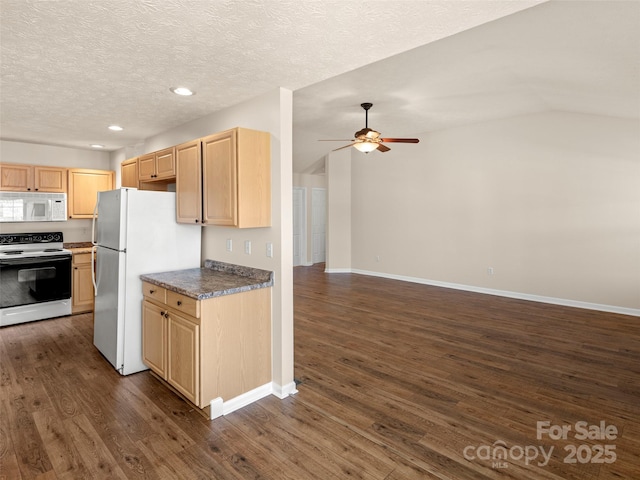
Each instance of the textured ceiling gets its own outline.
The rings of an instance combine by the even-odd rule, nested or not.
[[[640,116],[640,1],[545,1],[371,0],[365,1],[299,0],[223,1],[213,0],[0,0],[0,139],[87,148],[90,143],[102,143],[110,150],[138,144],[148,137],[281,86],[294,91],[294,171],[312,171],[319,158],[340,144],[316,141],[320,138],[348,138],[365,125],[361,102],[373,102],[368,124],[389,137],[407,136],[488,119],[552,110],[635,118]],[[186,85],[198,93],[185,99],[169,93],[170,86]],[[126,129],[118,134],[106,130],[106,126],[115,122]],[[412,146],[394,144],[393,149]]]
[[[0,73],[0,138],[5,139],[86,148],[93,143],[104,144],[108,150],[138,144],[145,138],[279,87],[295,90],[537,4],[541,0],[489,1],[370,0],[366,1],[302,0],[251,0],[233,1],[197,0],[0,0]],[[187,99],[169,93],[170,86],[190,86],[198,94]],[[124,132],[112,133],[105,128],[113,123],[124,126]]]
[[[634,1],[551,1],[298,90],[294,94],[294,156],[298,171],[315,171],[327,151],[344,143],[317,142],[321,138],[349,139],[364,125],[365,115],[359,104],[366,101],[374,104],[369,113],[369,125],[387,137],[408,137],[431,131],[487,120],[547,111],[560,111],[636,119],[640,119],[640,2]],[[394,149],[412,149],[410,145],[388,144]]]

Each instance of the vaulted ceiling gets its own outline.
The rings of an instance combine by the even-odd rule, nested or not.
[[[368,123],[386,136],[407,136],[477,121],[547,110],[559,110],[637,118],[640,111],[640,2],[522,0],[515,2],[493,1],[367,0],[356,1],[272,0],[221,1],[216,0],[0,0],[0,139],[84,148],[96,142],[111,150],[141,143],[145,138],[282,86],[294,90],[294,171],[305,171],[338,144],[316,141],[320,138],[349,138],[365,124],[360,102],[374,102]],[[176,86],[188,86],[197,92],[193,97],[178,97],[168,90]],[[109,124],[120,124],[125,130],[117,133],[106,130]]]

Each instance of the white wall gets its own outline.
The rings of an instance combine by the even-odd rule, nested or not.
[[[71,168],[82,168],[110,170],[110,156],[109,152],[97,150],[88,150],[46,145],[11,141],[4,140],[0,140],[0,161],[8,163],[16,163],[49,166],[57,166]]]
[[[235,127],[240,127],[271,132],[272,187],[272,228],[239,229],[213,226],[203,227],[202,258],[226,262],[274,271],[275,281],[272,298],[273,336],[273,381],[286,391],[295,388],[293,376],[293,315],[292,242],[292,92],[285,89],[278,89],[249,101],[185,124],[147,139],[141,152],[116,152],[112,157],[118,162],[137,155],[154,151]],[[252,242],[252,251],[250,255],[244,254],[244,244],[247,240]],[[274,257],[266,257],[266,242],[272,243]],[[226,251],[226,239],[232,239],[233,252]]]
[[[351,152],[352,148],[329,153],[326,160],[327,194],[327,217],[326,260],[325,264],[327,272],[336,272],[347,271],[351,268],[352,256],[352,172]]]
[[[391,152],[365,155],[352,151],[352,270],[484,289],[583,303],[589,308],[616,307],[611,311],[640,314],[640,262],[640,126],[637,121],[567,113],[545,113],[483,123],[422,135],[420,145],[393,144]],[[329,190],[336,188],[330,176]],[[336,222],[330,215],[332,229]]]
[[[109,152],[62,147],[28,143],[0,140],[0,162],[62,167],[71,168],[84,168],[106,170],[113,170]],[[63,231],[64,242],[85,242],[91,240],[91,220],[79,219],[71,219],[63,222],[9,223],[0,224],[0,233],[22,233],[58,231]]]

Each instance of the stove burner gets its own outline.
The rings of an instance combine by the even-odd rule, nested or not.
[[[23,252],[23,250],[13,250],[11,251],[6,251],[2,252],[3,254],[8,255],[13,255],[22,254]]]
[[[42,251],[47,252],[59,252],[63,251],[63,249],[57,248],[48,248],[50,249],[45,249]]]

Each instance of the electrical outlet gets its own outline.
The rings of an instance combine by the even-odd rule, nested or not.
[[[227,239],[226,242],[226,249],[228,252],[232,252],[233,248],[232,241],[232,239]]]
[[[246,240],[245,243],[245,254],[251,255],[251,242],[250,240]]]
[[[272,258],[273,256],[273,246],[271,242],[267,242],[266,245],[266,256]]]
[[[487,272],[488,275],[494,275],[494,268],[492,267],[488,267]]]

